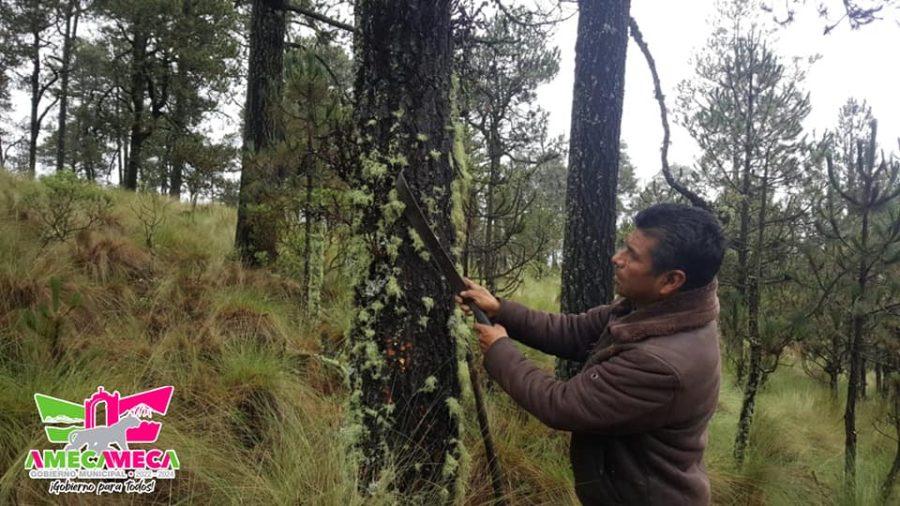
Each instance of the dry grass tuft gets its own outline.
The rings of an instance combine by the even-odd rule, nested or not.
[[[79,234],[76,238],[73,254],[74,261],[83,268],[87,274],[97,281],[104,282],[108,281],[112,278],[122,278],[134,280],[145,278],[152,273],[152,256],[129,241],[124,239],[94,232],[87,231]]]

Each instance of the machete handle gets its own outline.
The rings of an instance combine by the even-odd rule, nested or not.
[[[476,305],[472,299],[467,299],[467,304],[472,312],[474,316],[476,321],[481,324],[488,325],[493,325],[493,324],[483,311]]]

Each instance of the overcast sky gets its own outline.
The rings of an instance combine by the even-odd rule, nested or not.
[[[900,123],[900,26],[900,9],[896,9],[885,19],[852,31],[846,22],[828,35],[823,35],[824,22],[810,10],[798,13],[798,20],[777,32],[776,51],[785,57],[818,54],[822,56],[810,69],[805,87],[811,94],[812,110],[805,125],[809,133],[822,131],[835,126],[839,107],[851,96],[869,102],[879,123],[879,144],[885,151],[899,153]],[[660,0],[632,0],[631,13],[638,23],[655,59],[669,110],[675,107],[677,83],[692,76],[691,57],[705,45],[711,31],[710,19],[715,11],[715,0],[697,0],[690,2],[676,2]],[[628,153],[636,167],[638,177],[645,181],[660,170],[659,152],[662,135],[658,106],[653,96],[652,81],[645,60],[630,38],[627,53],[622,139],[628,144]],[[569,135],[577,18],[577,14],[558,26],[551,43],[561,51],[560,71],[555,80],[539,89],[538,96],[541,105],[550,112],[550,133]],[[685,130],[678,125],[671,114],[672,142],[669,153],[669,162],[692,165],[699,153],[697,147]],[[11,119],[21,121],[28,116],[28,96],[21,89],[13,94],[14,110]],[[232,122],[218,122],[212,128],[214,136],[239,130],[239,115],[235,112]],[[230,109],[238,110],[243,97],[239,94]],[[55,120],[55,113],[44,120],[46,124]],[[836,9],[841,2],[830,0]],[[523,0],[532,6],[535,0]]]
[[[786,56],[807,56],[818,53],[822,57],[810,69],[805,87],[809,91],[812,108],[805,125],[808,131],[820,132],[836,125],[839,107],[851,96],[868,101],[879,124],[879,144],[886,151],[898,152],[897,140],[900,136],[900,29],[896,21],[900,15],[853,30],[845,23],[828,35],[822,35],[825,22],[810,11],[798,13],[799,20],[777,32],[776,52]],[[712,29],[708,19],[714,14],[714,0],[679,2],[658,0],[632,0],[631,10],[655,59],[669,111],[675,107],[677,82],[691,77],[693,71],[690,59],[705,44]],[[662,136],[658,105],[653,95],[653,84],[645,61],[638,47],[630,39],[627,55],[622,135],[640,178],[645,181],[661,169],[659,153]],[[540,89],[538,96],[542,106],[550,111],[550,132],[569,135],[577,20],[577,15],[559,26],[552,42],[561,52],[560,72],[554,81]],[[699,151],[686,131],[675,123],[671,113],[672,141],[669,154],[670,163],[692,164]]]

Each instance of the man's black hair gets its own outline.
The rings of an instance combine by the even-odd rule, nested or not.
[[[712,214],[702,209],[684,205],[664,203],[651,206],[637,214],[634,221],[637,228],[658,241],[651,254],[655,274],[677,269],[681,270],[685,273],[686,279],[680,290],[688,290],[704,286],[713,280],[720,268],[725,250],[725,239],[719,222]]]

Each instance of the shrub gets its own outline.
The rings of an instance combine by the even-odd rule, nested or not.
[[[32,209],[41,224],[41,239],[44,246],[53,241],[65,241],[75,233],[94,228],[101,223],[112,207],[112,200],[106,192],[91,183],[79,179],[74,173],[64,171],[41,178],[42,185],[29,190],[24,199],[25,204]]]

